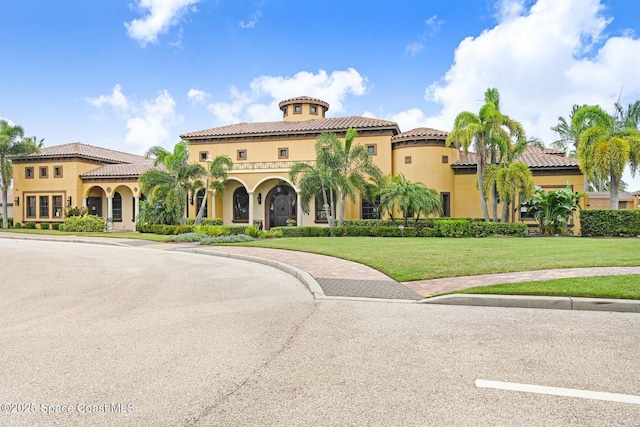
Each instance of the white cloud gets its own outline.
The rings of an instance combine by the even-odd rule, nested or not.
[[[129,36],[139,42],[143,47],[150,43],[155,43],[159,33],[163,33],[167,31],[169,27],[176,24],[182,16],[190,10],[190,8],[201,0],[137,0],[137,5],[139,9],[143,10],[145,14],[142,18],[133,20],[125,24]]]
[[[106,105],[123,112],[129,110],[129,105],[128,101],[126,97],[122,92],[120,84],[116,84],[113,89],[111,95],[102,95],[96,98],[86,98],[86,101],[92,105],[99,108],[106,104]]]
[[[123,119],[126,123],[127,132],[124,138],[125,142],[138,147],[143,152],[150,147],[156,145],[170,146],[175,141],[175,133],[171,127],[180,122],[183,118],[176,113],[176,103],[168,91],[164,90],[154,99],[138,102],[130,102],[121,90],[120,85],[116,85],[111,95],[102,95],[96,98],[86,98],[87,102],[95,107],[100,108],[105,105],[111,108],[119,114],[119,119]]]
[[[248,22],[242,21],[239,23],[240,27],[244,29],[253,29],[257,23],[261,15],[261,10],[257,10],[251,17]]]
[[[442,26],[444,22],[443,20],[439,19],[437,15],[433,15],[433,16],[429,18],[424,22],[426,26],[430,28],[430,35],[433,36],[438,33]]]
[[[425,47],[423,43],[419,42],[415,42],[408,44],[405,49],[405,53],[412,55],[410,56],[414,56],[423,51]]]
[[[204,91],[197,89],[192,88],[188,91],[187,95],[188,99],[195,102],[203,102],[210,98],[210,95]]]
[[[15,126],[15,122],[14,122],[10,119],[0,116],[0,120],[2,120],[6,121],[9,126]]]
[[[525,9],[525,0],[499,0],[496,4],[496,14],[495,16],[498,22],[504,22],[520,16],[524,13]]]
[[[330,104],[329,114],[343,112],[345,99],[350,95],[360,96],[366,93],[369,88],[365,77],[352,68],[345,70],[334,71],[330,74],[323,70],[319,70],[317,74],[304,71],[298,73],[291,77],[277,76],[260,76],[251,81],[248,90],[242,91],[234,87],[230,87],[232,101],[212,103],[208,107],[220,124],[226,124],[244,121],[275,121],[281,119],[281,113],[278,107],[280,101],[290,98],[304,95],[319,98]]]

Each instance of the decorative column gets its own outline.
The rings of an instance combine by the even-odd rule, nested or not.
[[[296,194],[297,200],[296,199],[297,213],[297,224],[298,226],[302,226],[303,218],[303,213],[301,203],[300,190],[296,190]]]
[[[83,197],[82,207],[85,208],[89,207],[88,206],[87,204],[88,200],[88,197],[84,196],[86,197]]]
[[[133,221],[136,222],[139,214],[139,196],[135,196],[134,199],[134,217]]]
[[[108,195],[107,200],[107,218],[108,220],[112,220],[113,218],[113,205],[112,200],[113,202],[113,197],[111,196],[110,198]]]
[[[253,225],[253,221],[254,215],[253,216],[254,198],[254,192],[252,191],[250,192],[248,192],[249,198],[249,226]]]

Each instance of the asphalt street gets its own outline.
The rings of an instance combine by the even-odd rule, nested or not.
[[[0,239],[0,426],[186,425],[290,425],[563,426],[640,425],[639,404],[478,387],[478,380],[504,382],[640,396],[640,319],[639,314],[599,312],[427,305],[335,300],[314,301],[303,284],[276,268],[226,258],[145,248]]]

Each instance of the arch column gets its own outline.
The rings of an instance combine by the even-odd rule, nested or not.
[[[217,191],[215,189],[211,191],[211,210],[210,208],[211,214],[211,218],[215,218],[217,217],[216,212],[216,195]]]
[[[254,215],[253,211],[254,207],[254,192],[252,191],[248,191],[249,199],[249,213],[248,224],[249,226],[253,225],[253,221]]]
[[[297,201],[296,199],[296,206],[297,224],[298,226],[302,226],[303,218],[303,213],[301,204],[300,199],[301,201],[300,194],[300,190],[296,189],[296,191],[295,189]]]
[[[113,196],[109,197],[108,195],[107,198],[107,219],[112,220],[113,218]]]
[[[139,196],[134,196],[134,217],[133,221],[136,222],[139,214]]]
[[[87,208],[88,207],[87,204],[88,198],[89,197],[85,196],[83,198],[82,206],[83,208]]]

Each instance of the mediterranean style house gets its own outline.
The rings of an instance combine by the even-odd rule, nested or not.
[[[293,164],[299,162],[313,163],[315,158],[314,144],[320,134],[331,131],[343,139],[349,127],[357,129],[356,143],[365,146],[378,167],[387,175],[403,174],[408,180],[421,182],[441,193],[445,216],[466,218],[482,216],[476,181],[476,166],[474,153],[465,154],[456,148],[445,146],[447,132],[422,127],[403,133],[396,122],[358,116],[326,118],[329,104],[319,99],[303,96],[282,101],[279,105],[284,120],[273,122],[242,123],[185,133],[179,136],[190,143],[190,160],[206,165],[206,161],[225,154],[235,162],[222,193],[202,190],[187,202],[187,217],[195,217],[203,198],[207,197],[205,216],[223,218],[224,224],[251,224],[260,220],[266,228],[284,225],[294,219],[298,225],[326,224],[326,218],[319,199],[311,204],[309,213],[304,213],[299,201],[299,189],[291,182],[288,173]],[[114,219],[114,230],[134,230],[141,197],[136,177],[153,166],[153,160],[134,155],[78,143],[43,148],[40,153],[14,158],[14,216],[16,222],[51,222],[63,220],[64,206],[86,206],[90,213]],[[575,192],[583,192],[583,177],[577,160],[565,157],[561,150],[531,148],[521,158],[531,169],[536,184],[550,191],[570,185]],[[354,203],[347,201],[344,218],[359,219],[380,218],[376,203],[360,199]],[[517,214],[516,220],[533,222],[523,214]]]

